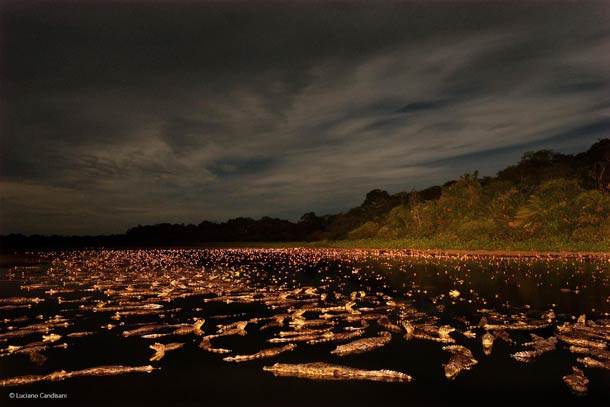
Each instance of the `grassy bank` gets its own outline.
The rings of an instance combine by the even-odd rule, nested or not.
[[[510,242],[511,241],[497,241],[479,240],[461,241],[430,239],[406,239],[394,240],[372,239],[363,239],[361,240],[350,240],[331,242],[315,242],[314,245],[341,247],[386,248],[436,249],[453,250],[504,250],[535,251],[563,251],[580,252],[584,251],[589,252],[610,252],[610,241],[592,243],[588,242],[572,242],[545,240],[537,240]]]
[[[224,247],[228,246],[237,247],[266,247],[273,248],[296,247],[343,248],[370,248],[381,249],[385,248],[404,249],[460,250],[475,251],[521,251],[544,252],[603,252],[610,253],[610,241],[592,242],[570,242],[559,240],[549,240],[505,241],[477,240],[463,241],[417,238],[419,239],[401,239],[389,240],[375,238],[368,239],[304,242],[246,242],[216,243],[209,246]]]

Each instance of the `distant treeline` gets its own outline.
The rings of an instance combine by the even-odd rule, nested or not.
[[[585,152],[574,155],[565,155],[546,150],[526,153],[518,163],[501,171],[494,177],[479,177],[477,173],[464,175],[457,180],[422,190],[391,194],[378,189],[369,192],[361,205],[344,213],[320,216],[312,212],[304,214],[298,222],[266,217],[257,220],[242,217],[219,223],[204,221],[199,224],[162,224],[132,227],[125,234],[106,236],[38,236],[8,235],[0,237],[2,250],[95,247],[122,247],[187,245],[214,242],[311,241],[374,238],[386,239],[415,238],[441,238],[445,240],[517,241],[549,238],[580,242],[606,240],[610,242],[610,139],[602,139]]]

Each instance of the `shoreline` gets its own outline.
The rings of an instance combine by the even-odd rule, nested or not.
[[[557,250],[535,249],[510,249],[496,248],[486,249],[472,248],[456,249],[432,247],[421,247],[405,245],[397,245],[398,241],[388,241],[386,245],[381,242],[372,244],[366,241],[317,241],[315,242],[216,242],[207,244],[182,246],[187,247],[198,248],[293,248],[359,250],[382,251],[398,251],[407,252],[414,255],[423,255],[457,257],[473,257],[478,256],[501,257],[534,258],[587,258],[606,259],[610,261],[610,248],[606,250]]]
[[[287,248],[323,249],[356,250],[386,252],[405,252],[411,255],[427,255],[437,257],[477,257],[481,256],[488,257],[534,258],[558,258],[601,259],[610,261],[610,251],[606,252],[584,251],[556,251],[534,250],[505,250],[469,249],[432,249],[410,248],[382,247],[345,247],[338,245],[279,245],[275,246],[271,245],[259,245],[255,244],[247,245],[229,245],[223,246],[197,246],[200,248],[228,248],[232,249],[247,248]]]
[[[416,256],[449,257],[460,257],[464,258],[487,257],[546,259],[585,259],[606,260],[610,263],[610,251],[545,250],[493,249],[452,249],[430,248],[402,247],[377,245],[371,246],[345,245],[340,241],[336,242],[217,242],[202,244],[178,245],[162,245],[119,247],[96,247],[59,249],[68,251],[77,250],[136,250],[191,249],[243,249],[247,248],[262,249],[320,249],[355,250],[385,252],[401,252]],[[43,250],[27,250],[27,253],[16,253],[20,250],[9,253],[0,253],[0,266],[28,264],[35,264],[39,253],[54,251],[58,249],[41,249]]]
[[[474,250],[442,249],[370,249],[373,250],[403,250],[415,255],[447,256],[448,257],[476,257],[480,256],[487,257],[500,257],[523,258],[568,258],[591,259],[606,259],[610,261],[610,252],[594,252],[588,251],[582,252],[560,251],[534,251],[516,250],[486,250],[482,249]]]

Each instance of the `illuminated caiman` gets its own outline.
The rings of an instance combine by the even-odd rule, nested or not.
[[[406,332],[404,338],[407,340],[414,339],[427,340],[442,343],[451,344],[456,342],[450,335],[450,333],[454,332],[456,329],[448,325],[444,325],[440,327],[430,323],[418,324],[414,326],[410,321],[402,321],[402,325]]]
[[[210,338],[206,337],[204,338],[203,338],[199,345],[199,349],[200,348],[207,351],[211,353],[217,353],[222,354],[231,353],[232,351],[233,350],[222,348],[217,348],[213,347],[211,343]]]
[[[587,356],[588,357],[581,358],[577,358],[577,361],[587,367],[601,368],[602,369],[610,370],[610,361],[600,361],[596,359],[591,358]]]
[[[6,339],[18,338],[27,336],[39,333],[39,334],[43,334],[51,332],[55,327],[61,327],[65,328],[70,325],[65,318],[54,318],[42,323],[34,324],[16,329],[11,331],[0,334],[0,341]]]
[[[157,343],[152,344],[148,347],[155,350],[155,354],[148,360],[153,361],[159,361],[164,357],[166,352],[175,350],[181,348],[185,343],[171,343],[167,344]]]
[[[582,370],[576,367],[572,367],[573,373],[569,375],[563,376],[563,380],[570,389],[577,395],[583,395],[587,393],[589,380],[585,376]]]
[[[64,370],[58,371],[45,375],[32,375],[22,376],[0,380],[0,387],[14,386],[34,383],[44,381],[60,381],[68,378],[82,376],[105,376],[139,372],[144,372],[149,373],[156,369],[150,365],[133,367],[129,366],[104,366],[84,369],[76,371],[68,372]]]
[[[598,359],[602,359],[610,362],[610,351],[606,349],[593,348],[570,346],[569,350],[573,353],[584,354]]]
[[[364,331],[363,329],[359,329],[346,332],[342,332],[338,333],[332,332],[326,332],[322,334],[320,338],[308,340],[306,343],[310,345],[334,341],[335,342],[339,342],[344,341],[358,337],[363,335]]]
[[[397,325],[393,324],[389,319],[388,317],[384,316],[377,320],[377,324],[384,329],[391,332],[400,333],[402,329]]]
[[[7,348],[0,351],[0,357],[7,356],[15,354],[27,354],[32,362],[38,365],[42,365],[48,358],[39,352],[54,348],[61,348],[65,349],[68,347],[67,343],[63,343],[58,345],[49,346],[43,342],[36,342],[36,343],[24,345],[25,346],[8,346]]]
[[[346,344],[337,346],[335,350],[330,352],[337,355],[342,356],[367,352],[381,347],[387,344],[391,341],[391,334],[385,331],[381,331],[379,336],[375,337],[365,338],[353,341]]]
[[[467,348],[461,345],[449,345],[443,347],[443,350],[450,352],[452,355],[447,364],[444,365],[445,375],[448,379],[452,380],[463,370],[469,370],[479,362],[473,357],[472,352]]]
[[[536,330],[546,328],[550,326],[550,323],[542,320],[531,319],[527,318],[513,322],[507,323],[493,323],[488,322],[487,318],[483,317],[479,324],[480,327],[488,331],[497,330]]]
[[[318,380],[364,380],[388,382],[409,382],[413,380],[411,376],[401,372],[389,370],[368,370],[353,368],[345,366],[316,362],[317,363],[295,364],[281,364],[277,363],[272,366],[264,366],[263,370],[272,372],[276,376],[280,376],[297,377]]]
[[[533,350],[521,351],[515,353],[511,355],[516,361],[527,363],[545,353],[556,349],[557,340],[558,339],[552,336],[546,339],[543,338],[535,334],[530,334],[532,341],[524,344],[524,346],[529,346],[533,347]]]
[[[201,329],[202,325],[205,323],[205,319],[195,319],[195,322],[191,325],[193,326],[186,326],[179,328],[171,333],[173,335],[187,335],[194,334],[198,336],[202,336],[203,335],[203,331]]]
[[[591,321],[586,321],[586,315],[581,315],[575,324],[571,324],[565,323],[557,327],[557,338],[563,342],[576,347],[605,349],[607,346],[607,341],[610,341],[610,328],[602,324],[596,324]]]
[[[495,338],[493,335],[488,332],[486,332],[482,337],[482,345],[484,353],[487,355],[491,354],[491,352]]]
[[[250,322],[246,320],[247,321],[238,321],[234,323],[225,326],[221,326],[218,330],[216,335],[210,335],[208,336],[218,337],[225,336],[238,335],[243,336],[247,333],[246,328]]]
[[[183,325],[179,325],[173,324],[175,325],[159,324],[150,324],[131,330],[127,330],[123,331],[122,336],[125,337],[135,336],[142,335],[150,334],[161,330],[175,328],[181,328]]]
[[[229,362],[242,362],[265,358],[273,357],[284,352],[291,351],[295,349],[298,346],[294,344],[288,344],[282,347],[270,348],[262,350],[254,354],[246,355],[239,355],[226,357],[222,360]]]

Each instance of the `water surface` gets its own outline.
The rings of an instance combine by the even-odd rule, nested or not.
[[[510,355],[530,349],[531,333],[547,339],[559,334],[558,327],[576,325],[579,315],[602,332],[610,317],[610,263],[604,259],[553,259],[423,256],[395,250],[274,249],[187,249],[183,250],[81,251],[42,254],[38,265],[2,267],[0,275],[1,308],[0,335],[36,324],[49,324],[47,331],[5,338],[1,343],[0,379],[28,375],[42,375],[61,370],[72,371],[106,365],[144,366],[149,364],[160,370],[103,377],[77,377],[55,382],[46,381],[0,389],[3,405],[39,405],[49,400],[10,400],[9,393],[55,393],[68,395],[53,404],[100,405],[356,406],[381,405],[513,405],[517,403],[548,405],[564,402],[579,405],[607,405],[610,398],[610,370],[584,367],[577,359],[584,355],[569,351],[570,345],[559,340],[556,348],[524,364]],[[238,363],[222,361],[226,356],[253,354],[263,349],[286,345],[268,342],[282,333],[307,329],[308,321],[324,320],[328,323],[310,327],[340,333],[363,328],[362,338],[373,337],[393,327],[391,343],[369,352],[344,356],[330,354],[339,345],[347,342],[297,343],[297,349],[270,358]],[[416,379],[409,383],[383,383],[363,381],[319,381],[293,377],[276,377],[262,368],[277,363],[304,363],[323,362],[365,369],[389,369],[407,373]],[[478,364],[449,380],[443,368],[451,356],[433,329],[444,326],[453,328],[451,340],[470,349]],[[151,325],[191,326],[196,319],[206,319],[200,331],[152,338],[125,336],[124,332]],[[8,353],[8,346],[21,346],[36,342],[52,332],[62,337],[49,345],[68,344],[38,352],[48,358],[43,362],[31,361],[27,353]],[[237,321],[248,321],[244,333],[210,339],[213,347],[231,350],[228,354],[212,353],[200,347],[202,339]],[[581,368],[590,381],[587,395],[574,395],[561,377],[570,374],[572,365]],[[481,339],[486,332],[485,322],[506,328],[510,342],[497,338],[489,355],[483,351]],[[167,353],[161,361],[149,362],[154,353],[149,344],[179,342],[185,346]],[[407,322],[429,337],[405,338]],[[530,329],[511,329],[517,324],[532,325]],[[83,337],[67,336],[77,332],[93,332]],[[176,329],[168,327],[157,332],[170,333]],[[24,297],[37,300],[13,300]]]

